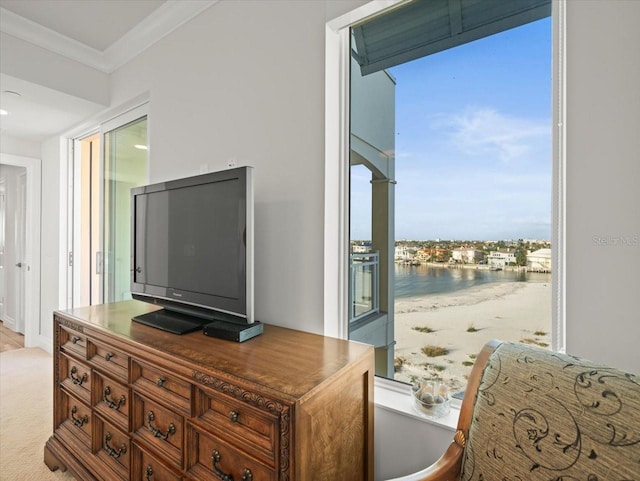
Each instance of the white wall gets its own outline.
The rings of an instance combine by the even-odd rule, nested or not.
[[[0,72],[42,86],[102,105],[108,105],[109,99],[109,75],[75,61],[62,56],[5,33],[0,33],[0,40],[2,47],[2,56],[0,56]]]
[[[572,354],[604,362],[640,374],[640,277],[636,271],[640,262],[640,116],[640,31],[637,26],[640,15],[640,2],[619,0],[605,2],[598,0],[567,1],[567,293],[567,351]]]
[[[223,1],[215,5],[113,74],[112,97],[114,105],[148,90],[150,96],[150,182],[156,182],[199,173],[203,164],[212,170],[225,169],[229,159],[236,158],[239,165],[255,166],[255,312],[260,321],[319,333],[323,332],[323,289],[324,35],[327,18],[325,3],[335,12],[336,5],[342,5],[344,11],[362,2]]]
[[[40,143],[4,135],[0,135],[0,152],[6,154],[16,155],[24,157],[39,158],[40,156]]]
[[[64,227],[60,225],[60,202],[63,191],[60,180],[60,138],[53,138],[42,143],[41,148],[42,170],[42,211],[41,230],[42,234],[41,251],[41,276],[44,287],[41,291],[39,335],[41,343],[45,343],[49,350],[52,349],[53,339],[53,311],[60,308],[59,297],[61,287],[58,281],[60,260],[59,243],[60,229]]]
[[[377,405],[375,411],[374,444],[375,450],[374,471],[376,480],[385,480],[414,473],[430,465],[440,457],[452,441],[455,430],[433,424],[428,421],[416,419],[414,415],[402,414]]]

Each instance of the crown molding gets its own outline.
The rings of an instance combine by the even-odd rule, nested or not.
[[[100,51],[0,7],[0,30],[3,32],[103,72],[110,73],[134,58],[152,45],[213,5],[220,0],[168,0],[126,34],[104,51]]]
[[[168,0],[154,11],[134,28],[105,50],[104,57],[109,69],[108,74],[120,67],[161,39],[200,14],[221,0]]]
[[[40,47],[105,72],[105,67],[101,61],[102,53],[99,51],[84,44],[5,9],[0,7],[0,31],[9,35],[16,37]]]

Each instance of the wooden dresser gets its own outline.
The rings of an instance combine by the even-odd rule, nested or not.
[[[45,445],[44,460],[50,469],[68,469],[80,480],[203,481],[343,481],[373,480],[373,348],[367,345],[266,325],[263,334],[242,344],[206,337],[200,331],[179,336],[130,321],[132,317],[156,308],[135,300],[56,312],[54,316],[54,407],[53,434]]]

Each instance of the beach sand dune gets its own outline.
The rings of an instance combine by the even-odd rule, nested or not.
[[[440,378],[448,384],[451,390],[456,391],[465,385],[476,355],[488,340],[493,339],[534,343],[545,347],[550,345],[551,315],[551,283],[521,282],[488,283],[448,294],[396,299],[395,312],[396,364],[402,363],[395,376],[396,380],[413,383],[420,379]],[[425,345],[445,348],[449,352],[443,356],[428,357],[422,352]]]

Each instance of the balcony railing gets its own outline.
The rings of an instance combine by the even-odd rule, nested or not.
[[[352,323],[365,317],[379,312],[379,252],[372,252],[370,253],[356,253],[350,255],[350,270],[349,311],[349,321]]]

